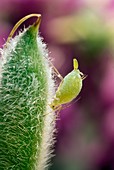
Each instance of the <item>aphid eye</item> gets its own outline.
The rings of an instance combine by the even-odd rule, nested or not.
[[[52,106],[53,110],[55,108],[53,104]]]

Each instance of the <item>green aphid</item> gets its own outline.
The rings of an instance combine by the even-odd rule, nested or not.
[[[69,74],[64,77],[64,80],[60,74],[60,76],[62,80],[57,90],[53,100],[51,104],[50,103],[50,107],[54,110],[59,110],[62,106],[62,104],[65,104],[71,102],[73,99],[77,97],[80,92],[82,88],[82,82],[85,78],[86,77],[83,73],[79,71],[78,66],[78,61],[75,59],[73,59],[73,65],[74,69]]]

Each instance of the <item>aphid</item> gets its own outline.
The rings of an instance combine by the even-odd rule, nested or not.
[[[78,66],[78,62],[74,57],[73,61],[73,65],[74,69],[69,74],[64,77],[64,80],[61,75],[60,77],[62,80],[57,90],[53,100],[51,104],[50,103],[50,107],[54,110],[58,110],[61,109],[62,105],[65,104],[69,103],[70,102],[75,98],[77,97],[80,92],[82,88],[82,82],[86,77],[83,73],[79,71]],[[58,75],[58,72],[57,73]]]

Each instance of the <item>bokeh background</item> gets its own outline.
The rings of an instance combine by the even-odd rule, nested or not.
[[[40,35],[44,37],[44,40],[47,44],[49,50],[49,54],[55,66],[64,77],[67,74],[73,69],[72,60],[75,56],[78,60],[80,70],[88,76],[83,83],[83,88],[79,96],[77,97],[78,101],[74,102],[60,112],[60,120],[58,120],[56,125],[58,133],[56,133],[56,138],[57,140],[54,147],[55,151],[54,152],[55,156],[52,158],[50,170],[114,170],[114,0],[4,0],[0,2],[0,47],[2,47],[6,40],[10,31],[16,22],[27,14],[34,13],[38,13],[42,14],[42,21],[40,29]],[[25,23],[26,27],[34,21],[31,19]]]

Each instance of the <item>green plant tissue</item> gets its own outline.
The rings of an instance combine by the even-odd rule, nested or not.
[[[54,123],[52,123],[54,118],[54,114],[48,105],[51,101],[54,94],[54,82],[51,75],[52,70],[49,66],[48,58],[48,52],[46,49],[46,44],[42,43],[42,39],[39,37],[37,27],[33,25],[26,29],[10,41],[7,46],[0,50],[1,51],[0,64],[0,170],[41,170],[46,169],[52,151],[50,149],[53,142]]]

